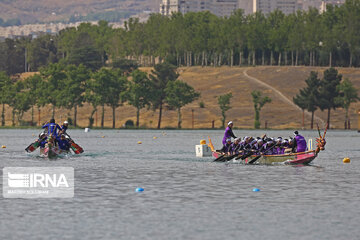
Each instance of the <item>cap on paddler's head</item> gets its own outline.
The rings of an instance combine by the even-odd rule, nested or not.
[[[229,142],[230,141],[231,143],[231,138],[227,138],[226,141],[227,142]]]
[[[64,124],[68,124],[68,121],[64,121],[63,125]]]
[[[299,134],[298,131],[295,131],[294,134],[295,136]]]
[[[241,138],[235,138],[234,142],[235,141],[241,141]]]
[[[231,121],[229,121],[228,124],[228,126],[234,123]]]

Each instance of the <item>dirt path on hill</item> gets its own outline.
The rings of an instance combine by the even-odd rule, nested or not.
[[[290,105],[297,110],[301,112],[302,112],[302,109],[295,104],[288,98],[275,88],[269,85],[254,77],[248,75],[247,72],[248,69],[245,69],[243,72],[244,75],[249,79],[258,84],[271,90],[277,94],[282,101]],[[324,121],[319,117],[314,114],[314,120],[320,121],[323,124],[321,125],[325,125],[325,121]],[[305,114],[309,117],[311,118],[311,113],[307,111],[305,111]]]

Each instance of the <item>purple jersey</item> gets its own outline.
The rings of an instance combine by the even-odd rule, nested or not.
[[[224,146],[226,143],[226,139],[231,138],[231,137],[236,138],[232,131],[232,129],[228,126],[225,131],[224,136],[222,142]]]
[[[297,147],[297,152],[305,152],[307,148],[307,146],[306,141],[304,137],[298,134],[298,135],[295,136],[295,139]]]
[[[231,152],[232,148],[232,143],[228,144],[230,143],[225,143],[225,144],[221,150],[220,151],[224,153],[226,153]]]

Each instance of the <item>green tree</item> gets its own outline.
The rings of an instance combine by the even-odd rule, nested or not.
[[[152,82],[154,88],[152,100],[151,99],[152,105],[154,110],[159,108],[159,115],[158,124],[157,128],[160,129],[161,123],[162,113],[165,97],[166,99],[166,92],[165,90],[168,83],[177,79],[179,75],[176,72],[176,67],[170,64],[165,62],[160,64],[155,65],[154,70],[152,70],[152,74],[150,74],[150,78]]]
[[[309,65],[311,66],[315,66],[316,64],[316,51],[319,47],[319,44],[321,40],[322,36],[321,37],[322,31],[320,17],[318,10],[319,9],[311,8],[310,7],[309,11],[304,14],[305,20],[305,30],[304,35],[305,33],[305,43],[306,47],[309,52]]]
[[[178,115],[178,127],[180,130],[182,121],[181,114],[181,108],[186,105],[192,102],[200,97],[200,93],[196,92],[193,87],[190,86],[186,83],[179,80],[169,82],[165,90],[166,94],[166,98],[165,100],[171,108],[173,108],[177,109]]]
[[[253,99],[255,114],[255,118],[254,125],[255,129],[259,129],[260,127],[260,112],[262,108],[266,103],[270,103],[271,101],[272,100],[268,97],[267,96],[263,97],[260,91],[255,90],[251,92],[251,94]]]
[[[39,68],[48,65],[49,63],[53,63],[57,62],[57,50],[55,42],[55,36],[47,35],[43,35],[31,41],[32,42],[27,45],[27,58],[28,70],[34,71],[38,71]]]
[[[11,85],[7,86],[6,90],[9,97],[10,97],[8,103],[9,105],[12,109],[12,126],[15,126],[15,118],[17,115],[17,119],[18,123],[20,123],[24,113],[28,110],[30,109],[30,103],[31,93],[25,90],[24,84],[21,80]]]
[[[340,40],[342,36],[339,25],[340,19],[340,15],[336,9],[333,5],[329,4],[327,7],[326,11],[322,14],[322,24],[321,26],[324,31],[323,32],[323,40],[320,44],[329,54],[329,67],[332,67],[333,63],[333,54],[336,50],[337,47],[339,47]]]
[[[341,35],[348,48],[349,52],[349,67],[353,66],[354,55],[359,47],[360,37],[360,0],[347,0],[341,7],[339,11],[341,15],[341,21],[339,21]]]
[[[90,84],[92,89],[92,93],[93,97],[89,97],[94,105],[98,103],[102,106],[101,127],[104,128],[104,106],[107,105],[112,108],[113,116],[113,120],[112,127],[115,128],[115,111],[117,107],[121,105],[120,101],[121,100],[121,94],[126,91],[126,81],[127,81],[125,77],[121,75],[120,71],[106,68],[102,68],[92,76],[94,80]]]
[[[66,76],[67,76],[64,82],[64,86],[60,89],[59,98],[62,100],[61,105],[68,109],[74,109],[74,120],[73,124],[76,128],[77,124],[77,110],[79,106],[80,108],[85,100],[84,98],[85,86],[86,81],[90,78],[90,71],[84,65],[80,64],[79,66],[71,65],[67,66],[65,70]]]
[[[306,84],[306,88],[300,89],[299,95],[298,93],[293,99],[293,102],[297,105],[302,109],[311,112],[312,115],[311,120],[311,129],[313,129],[314,114],[317,109],[318,103],[318,99],[320,83],[317,72],[312,71],[309,77],[305,80]]]
[[[339,96],[335,98],[335,102],[345,109],[345,129],[349,128],[348,127],[349,117],[348,111],[351,103],[355,103],[356,102],[360,99],[357,94],[357,90],[353,85],[351,81],[347,78],[346,78],[337,86],[337,90],[338,90],[340,94]]]
[[[152,86],[152,82],[148,78],[146,73],[139,70],[135,70],[131,75],[132,79],[129,83],[129,88],[126,95],[126,100],[127,98],[128,103],[136,108],[136,126],[138,129],[139,125],[140,111],[141,109],[147,107],[145,106],[150,106],[153,88]]]
[[[94,121],[93,115],[94,115],[97,110],[97,107],[101,105],[102,106],[104,106],[105,102],[105,95],[102,94],[104,89],[102,87],[102,78],[96,73],[95,73],[91,75],[91,77],[86,81],[85,86],[85,91],[84,98],[85,102],[90,103],[93,108],[89,117],[89,123],[88,128],[92,128]],[[103,126],[104,120],[102,116],[102,128]],[[104,112],[104,107],[103,110]]]
[[[339,95],[339,90],[338,85],[340,84],[342,77],[335,68],[330,68],[324,71],[324,76],[320,86],[319,93],[319,106],[322,111],[326,109],[328,110],[328,112],[327,123],[330,128],[330,119],[331,109],[335,109],[341,105],[337,102],[335,100]]]
[[[1,94],[0,98],[2,106],[1,121],[1,126],[5,126],[5,104],[8,104],[10,99],[9,98],[9,91],[8,93],[9,88],[12,84],[12,82],[8,75],[4,72],[0,72],[0,90]]]
[[[107,82],[106,88],[107,92],[106,99],[106,104],[112,108],[113,115],[113,119],[112,128],[115,128],[115,111],[117,107],[121,106],[125,99],[122,97],[127,90],[126,85],[127,87],[127,78],[122,75],[121,71],[117,70],[112,70],[109,75],[109,78]]]
[[[221,110],[222,118],[222,128],[226,127],[225,126],[226,114],[227,111],[231,109],[230,102],[230,101],[232,97],[232,93],[231,92],[226,94],[218,96],[218,104]]]
[[[256,50],[258,49],[262,49],[264,55],[264,51],[267,47],[265,43],[266,42],[268,33],[266,23],[266,19],[264,15],[260,12],[256,12],[256,13],[248,15],[246,18],[247,23],[246,28],[247,48],[248,46],[249,51],[248,58],[248,65],[256,65]],[[251,55],[252,57],[252,63],[251,60]]]
[[[300,51],[303,50],[303,46],[305,41],[305,33],[304,35],[305,29],[305,17],[303,12],[301,11],[297,11],[297,12],[288,16],[288,23],[289,21],[291,27],[288,34],[288,47],[291,51],[291,65],[296,66],[299,64]]]
[[[94,40],[90,35],[89,33],[85,32],[80,32],[76,38],[76,39],[71,49],[67,62],[71,64],[77,65],[82,64],[93,71],[97,70],[98,69],[102,66],[102,55],[96,47],[94,41]]]
[[[27,90],[31,95],[31,97],[29,98],[31,109],[31,124],[35,123],[34,122],[34,106],[37,104],[39,116],[40,114],[40,107],[42,106],[40,100],[41,102],[41,93],[43,90],[43,81],[40,75],[38,74],[36,74],[32,76],[25,79],[24,84],[24,85]],[[40,123],[40,118],[39,120],[39,125]]]
[[[44,81],[42,90],[39,94],[39,103],[42,105],[47,104],[51,104],[53,109],[52,110],[52,118],[55,118],[55,111],[57,107],[61,107],[63,102],[61,92],[65,84],[67,77],[65,70],[65,66],[61,64],[57,63],[55,64],[51,64],[44,68],[40,68],[40,75]]]

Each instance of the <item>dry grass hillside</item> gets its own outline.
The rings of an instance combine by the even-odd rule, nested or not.
[[[159,0],[81,0],[74,1],[72,0],[64,0],[60,1],[50,0],[0,0],[0,17],[4,19],[19,18],[23,24],[27,23],[42,22],[47,22],[63,20],[68,20],[70,16],[75,14],[82,15],[86,15],[90,13],[95,13],[109,11],[137,11],[150,10],[157,11],[159,7]]]
[[[232,109],[227,112],[227,120],[233,120],[237,128],[253,128],[254,114],[251,91],[259,90],[272,99],[271,103],[265,105],[261,113],[261,123],[264,128],[264,122],[268,121],[268,127],[276,129],[289,128],[300,128],[302,121],[302,111],[292,105],[292,99],[305,84],[305,80],[309,75],[310,71],[319,71],[321,78],[323,71],[327,68],[309,67],[272,67],[227,67],[215,68],[211,67],[203,68],[199,67],[179,68],[180,78],[192,86],[201,93],[201,98],[195,102],[186,106],[182,109],[183,121],[183,128],[192,128],[192,108],[194,112],[194,128],[211,128],[213,119],[216,127],[221,127],[221,114],[217,102],[217,96],[230,92],[234,95],[231,101]],[[121,127],[129,119],[136,121],[135,109],[131,106],[125,105],[116,110],[116,127]],[[157,127],[158,112],[143,109],[140,115],[140,125],[153,128]],[[338,68],[339,72],[352,81],[360,91],[360,69],[352,68]],[[161,127],[177,127],[177,115],[175,111],[164,110]],[[331,120],[331,128],[343,128],[344,112],[343,108],[332,111]],[[91,109],[87,104],[79,109],[78,120],[79,125],[85,127],[88,123],[88,119]],[[351,105],[350,113],[352,128],[357,128],[357,115],[356,110],[360,108],[360,102]],[[61,121],[68,117],[72,117],[72,111],[60,109],[56,112],[56,120]],[[111,128],[112,120],[112,113],[110,108],[106,108],[105,125]],[[51,112],[49,107],[41,110],[41,122],[48,120]],[[316,111],[317,122],[326,121],[327,112]],[[11,111],[7,109],[6,116],[7,124],[11,125]],[[306,128],[309,128],[310,118],[307,114],[305,120]],[[96,124],[100,126],[100,107]],[[30,110],[25,116],[25,120],[30,120]],[[198,107],[201,101],[205,103],[205,108]],[[142,68],[142,70],[150,72],[150,68]],[[38,120],[37,109],[34,120]]]

